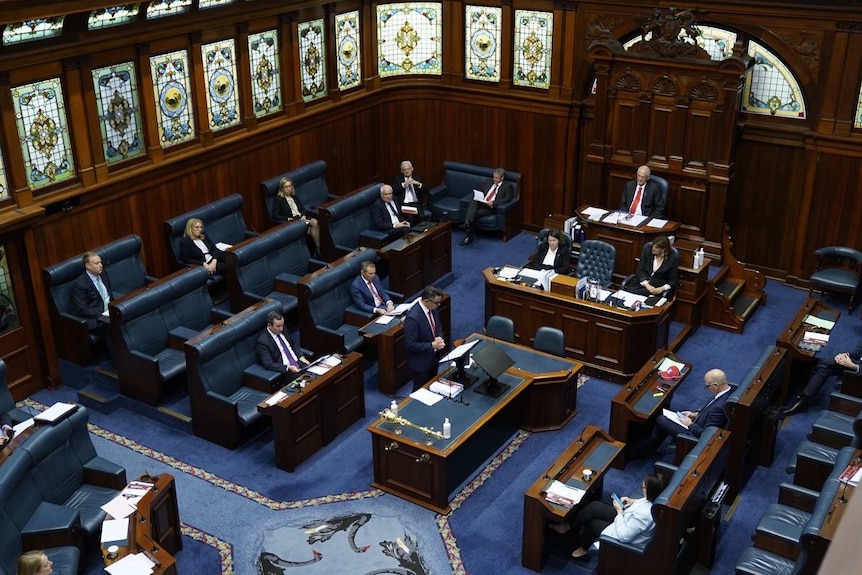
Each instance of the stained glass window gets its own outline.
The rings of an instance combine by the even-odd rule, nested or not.
[[[360,44],[359,11],[352,11],[342,14],[336,15],[335,20],[337,55],[338,89],[345,90],[361,85],[361,55]]]
[[[743,95],[742,110],[746,112],[790,118],[804,119],[806,115],[804,100],[798,83],[791,72],[780,59],[755,41],[750,40],[748,53],[755,63],[747,72]]]
[[[8,184],[2,152],[0,150],[0,201],[10,198],[10,194]]]
[[[465,74],[467,79],[495,82],[500,82],[500,52],[499,48],[501,36],[501,8],[466,5],[465,10]]]
[[[299,43],[299,55],[301,87],[301,94],[304,101],[311,101],[323,97],[326,93],[325,47],[324,38],[324,19],[318,19],[312,21],[300,23],[298,27]]]
[[[6,246],[0,245],[0,332],[16,328],[20,326],[20,321],[17,315],[13,287],[8,266],[8,258],[5,257]]]
[[[854,124],[854,128],[862,128],[862,85],[860,85],[859,97],[858,97]]]
[[[109,164],[119,162],[140,155],[144,150],[141,128],[142,125],[134,62],[125,62],[120,64],[92,70],[92,74],[99,117],[99,122],[105,159]]]
[[[236,0],[199,0],[198,6],[200,10],[207,9],[222,6],[233,4]]]
[[[281,89],[279,67],[277,30],[270,30],[249,35],[248,40],[249,46],[251,77],[250,77],[254,112],[256,117],[261,117],[272,113],[281,109]]]
[[[209,125],[213,131],[224,129],[238,124],[240,120],[238,92],[236,88],[236,78],[235,43],[233,39],[228,39],[201,46],[204,69],[204,78],[207,88],[207,102]]]
[[[88,19],[88,30],[101,29],[126,24],[132,22],[137,18],[139,11],[139,4],[131,4],[112,7],[95,10],[90,13]]]
[[[187,12],[191,9],[192,0],[155,0],[148,5],[146,15],[146,19],[152,19],[176,15]]]
[[[382,77],[411,74],[441,75],[442,33],[442,4],[429,2],[423,3],[382,4],[377,6],[378,46],[378,74]]]
[[[535,88],[548,89],[550,85],[550,71],[552,51],[553,25],[553,13],[527,10],[515,10],[514,59],[514,84]]]
[[[3,34],[3,45],[10,45],[49,38],[55,37],[61,35],[63,28],[64,16],[46,18],[8,24],[5,28]]]
[[[718,61],[724,60],[732,55],[732,50],[737,38],[737,34],[732,31],[705,25],[697,25],[696,27],[700,34],[696,40],[696,44],[705,50],[710,56],[711,60]],[[624,47],[627,51],[635,44],[643,40],[640,34],[624,43]],[[690,43],[691,41],[685,29],[681,29],[678,37]],[[645,38],[648,40],[652,38],[652,30],[646,34]]]
[[[72,151],[61,84],[59,77],[13,88],[11,92],[20,142],[29,187],[33,189],[63,181],[75,175]]]
[[[150,57],[150,62],[156,106],[156,113],[161,146],[166,148],[195,138],[193,105],[189,98],[190,90],[190,80],[188,74],[188,56],[186,50],[179,50],[171,53]]]

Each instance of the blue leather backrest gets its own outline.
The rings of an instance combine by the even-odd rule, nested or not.
[[[314,208],[327,202],[329,191],[325,181],[326,162],[318,160],[286,173],[271,178],[261,183],[261,188],[268,212],[271,216],[273,203],[278,190],[278,185],[282,177],[290,178],[293,182],[296,195],[299,199],[299,203],[306,208]]]
[[[302,222],[294,222],[289,224],[277,227],[245,245],[232,250],[232,256],[236,263],[237,278],[243,291],[263,296],[273,291],[274,277],[282,273],[292,273],[296,275],[303,275],[307,272],[309,255],[305,239],[307,230],[306,224]]]
[[[334,245],[345,248],[353,249],[359,245],[359,234],[364,231],[373,228],[372,220],[370,214],[370,207],[379,199],[381,184],[373,184],[346,197],[339,201],[332,204],[325,209],[330,213],[329,226]]]
[[[444,161],[444,182],[447,187],[447,195],[460,198],[472,193],[472,189],[479,189],[487,179],[491,178],[495,169],[487,167],[451,161]],[[514,198],[519,198],[519,185],[521,174],[516,172],[511,172],[507,170],[503,181],[512,182],[515,192]]]
[[[3,511],[3,502],[0,498],[0,575],[15,575],[17,571],[17,561],[23,551],[22,541],[19,530],[7,513]]]
[[[763,350],[755,362],[740,381],[735,389],[731,393],[728,398],[728,403],[738,403],[740,399],[754,381],[754,379],[767,360],[777,348],[773,345],[768,345]]]
[[[581,243],[581,251],[576,271],[576,275],[580,278],[589,277],[597,278],[604,283],[608,283],[612,280],[616,254],[614,246],[600,240],[587,240]]]
[[[285,243],[269,254],[273,261],[271,268],[276,275],[284,273],[302,277],[309,272],[309,261],[311,257],[305,237],[306,233],[306,225],[298,222],[284,227],[284,237]],[[291,238],[297,231],[300,235]]]
[[[168,284],[170,291],[161,292],[167,297],[161,306],[168,330],[181,326],[197,331],[201,331],[211,326],[211,311],[213,307],[213,303],[207,287],[209,275],[203,267],[195,267],[172,279]]]
[[[42,501],[41,493],[30,475],[31,459],[29,452],[19,448],[3,464],[2,469],[3,473],[0,479],[0,503],[8,514],[9,517],[18,529],[22,529]]]
[[[121,333],[129,350],[136,350],[151,356],[157,354],[168,346],[168,327],[160,307],[165,301],[165,294],[170,294],[170,286],[163,285],[137,295],[133,298],[122,302],[116,306],[122,315]]]
[[[315,324],[334,329],[344,324],[344,310],[352,304],[352,299],[349,292],[350,283],[359,275],[361,261],[370,261],[377,262],[377,255],[374,250],[368,249],[358,253],[352,258],[308,281],[305,285],[309,291],[309,312]]]
[[[42,428],[18,449],[26,449],[32,460],[31,475],[44,500],[56,504],[63,504],[83,482],[83,468],[71,443],[72,428],[68,418],[54,424]]]
[[[177,261],[182,265],[186,263],[180,261],[179,242],[183,235],[187,221],[191,218],[198,218],[204,222],[206,236],[216,243],[221,242],[232,244],[238,243],[246,239],[246,226],[242,213],[243,197],[239,194],[232,194],[224,198],[169,219],[165,221],[165,228],[169,243]]]
[[[705,428],[697,444],[686,456],[676,470],[670,480],[654,503],[658,505],[666,506],[669,500],[682,481],[687,475],[698,458],[714,435],[720,431],[718,427],[710,426]]]

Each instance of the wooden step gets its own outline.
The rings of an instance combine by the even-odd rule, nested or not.
[[[737,315],[743,318],[743,321],[747,320],[758,306],[760,301],[760,297],[744,294],[734,300],[732,306]]]
[[[742,291],[744,287],[744,282],[741,280],[732,278],[728,278],[716,284],[716,289],[720,292],[732,303],[733,303]]]

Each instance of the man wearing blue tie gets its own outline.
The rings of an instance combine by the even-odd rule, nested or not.
[[[445,348],[446,343],[442,336],[443,332],[440,315],[437,310],[444,295],[443,291],[432,285],[424,288],[419,302],[411,307],[404,320],[404,330],[406,345],[408,353],[407,362],[412,374],[414,392],[437,374],[438,370],[438,356],[440,351]]]
[[[282,373],[284,382],[292,380],[303,367],[309,364],[309,360],[294,350],[296,349],[284,334],[284,318],[280,312],[274,311],[267,314],[267,327],[257,340],[255,348],[259,363],[267,370]]]
[[[75,280],[72,289],[72,302],[76,314],[87,319],[88,329],[93,332],[107,331],[107,327],[98,325],[97,319],[102,316],[107,317],[108,305],[112,298],[110,287],[107,276],[103,275],[103,263],[100,256],[93,252],[87,252],[81,257],[85,272]]]

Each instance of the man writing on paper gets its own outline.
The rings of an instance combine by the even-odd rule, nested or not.
[[[350,289],[351,298],[355,305],[363,311],[380,315],[391,313],[394,309],[394,303],[385,292],[379,279],[376,275],[376,266],[374,262],[366,260],[360,263],[360,275],[351,282]]]
[[[815,396],[829,377],[841,374],[844,370],[859,374],[862,369],[862,341],[860,341],[852,352],[843,352],[835,355],[832,361],[820,363],[806,386],[801,393],[794,398],[793,403],[781,409],[784,415],[789,416],[807,410],[811,398]]]
[[[266,328],[256,341],[255,347],[258,361],[265,369],[283,374],[283,382],[288,382],[295,378],[301,369],[310,363],[307,358],[297,353],[289,338],[284,336],[284,318],[280,312],[274,311],[267,314],[267,324]]]
[[[409,232],[410,224],[403,216],[401,206],[397,199],[393,198],[393,188],[385,183],[380,189],[380,201],[375,202],[371,208],[372,221],[376,230],[388,233],[392,237],[399,237],[404,235]]]
[[[725,405],[729,395],[730,387],[727,382],[725,373],[719,369],[712,369],[704,375],[704,386],[712,395],[704,407],[697,411],[682,411],[677,413],[677,421],[663,415],[658,417],[655,425],[650,436],[633,447],[631,454],[632,459],[642,458],[656,451],[668,436],[675,437],[680,434],[687,433],[699,438],[706,427],[711,426],[726,428],[728,420],[725,410]]]
[[[651,171],[647,165],[641,165],[637,171],[636,179],[626,182],[619,210],[634,215],[640,215],[664,219],[665,209],[664,199],[658,184],[650,179]]]
[[[468,245],[473,241],[472,233],[475,219],[494,214],[496,205],[506,203],[512,200],[514,193],[514,188],[511,182],[505,182],[505,171],[502,167],[494,170],[491,180],[485,181],[479,191],[484,193],[484,201],[472,200],[467,210],[464,224],[465,236],[460,243],[461,247]]]
[[[404,333],[408,355],[407,359],[408,365],[412,373],[413,384],[412,391],[416,391],[437,374],[438,370],[438,353],[445,348],[446,343],[442,336],[443,328],[438,308],[444,296],[443,291],[432,285],[428,285],[423,291],[418,305],[414,305],[405,316],[404,325]]]

